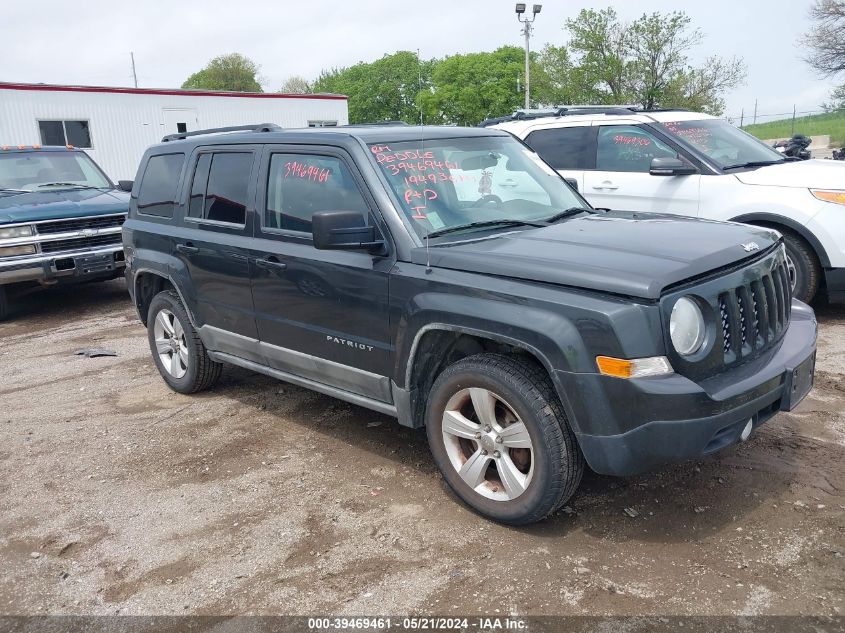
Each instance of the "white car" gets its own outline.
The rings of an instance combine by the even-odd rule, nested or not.
[[[626,107],[574,107],[544,114],[522,113],[487,123],[507,131],[523,141],[579,190],[593,206],[618,210],[669,213],[717,220],[741,222],[774,228],[784,235],[794,296],[808,303],[821,290],[833,301],[845,301],[845,162],[825,160],[791,160],[726,121],[705,114],[674,110],[644,111]]]

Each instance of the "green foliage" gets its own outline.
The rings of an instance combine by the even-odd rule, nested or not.
[[[259,66],[249,59],[238,53],[231,54],[218,56],[211,60],[206,67],[190,76],[182,85],[183,89],[225,90],[240,92],[263,92],[257,77]]]
[[[838,147],[845,146],[845,110],[796,118],[793,132],[808,135],[830,135],[832,144]],[[744,130],[761,139],[777,139],[788,138],[793,134],[792,118],[744,126]]]
[[[388,120],[400,120],[412,123],[419,121],[418,97],[421,91],[429,91],[431,87],[431,77],[435,61],[419,61],[416,52],[401,51],[369,63],[359,63],[351,67],[324,71],[313,85],[314,91],[343,94],[349,97],[349,123],[375,123]]]

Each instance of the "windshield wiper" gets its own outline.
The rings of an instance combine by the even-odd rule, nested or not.
[[[426,238],[437,237],[447,234],[468,229],[492,226],[524,226],[543,227],[547,224],[532,221],[509,219],[500,219],[496,220],[491,220],[479,221],[447,227],[433,231],[427,234]]]
[[[575,207],[571,207],[559,212],[543,220],[548,224],[552,224],[563,219],[582,213],[588,213],[592,214],[596,212],[595,208]]]
[[[744,163],[735,164],[729,165],[722,167],[723,170],[727,170],[731,169],[742,168],[759,167],[782,163],[787,161],[784,158],[779,160],[765,161],[751,161]]]
[[[30,190],[19,189],[9,188],[0,188],[0,193],[12,193],[16,194],[29,193],[32,191]]]
[[[52,182],[38,185],[39,188],[54,186],[64,186],[80,188],[87,189],[100,189],[100,187],[93,186],[84,184],[67,182]]]

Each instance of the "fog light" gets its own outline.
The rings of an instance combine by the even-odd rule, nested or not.
[[[753,429],[753,419],[749,419],[749,420],[743,429],[740,435],[740,441],[744,442],[748,439]]]

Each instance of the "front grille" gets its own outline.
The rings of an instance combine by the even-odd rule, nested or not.
[[[119,215],[60,220],[40,223],[36,225],[38,234],[42,235],[62,233],[78,231],[85,229],[98,229],[122,226],[125,220],[125,215]]]
[[[41,243],[41,249],[43,253],[50,253],[73,250],[106,246],[121,243],[122,238],[120,233],[111,234],[44,242]]]
[[[737,361],[757,351],[762,350],[781,337],[788,326],[791,312],[791,292],[788,272],[784,261],[779,261],[770,272],[763,274],[760,278],[748,281],[738,287],[719,294],[718,303],[721,324],[722,344],[726,364]]]

